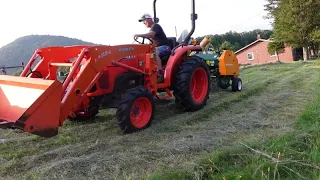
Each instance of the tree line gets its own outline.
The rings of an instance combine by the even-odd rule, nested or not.
[[[225,49],[236,51],[249,44],[257,40],[257,36],[260,36],[260,38],[265,39],[269,39],[273,33],[273,31],[272,30],[268,30],[254,29],[256,30],[241,32],[239,33],[234,31],[230,31],[226,33],[222,34],[208,35],[195,38],[200,42],[202,41],[204,37],[208,36],[211,38],[210,47],[215,50],[218,51]]]

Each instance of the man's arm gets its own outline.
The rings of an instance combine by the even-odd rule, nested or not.
[[[150,31],[150,32],[143,34],[136,34],[135,37],[141,37],[150,38],[148,39],[153,38],[154,38],[154,37],[156,33],[154,31]]]

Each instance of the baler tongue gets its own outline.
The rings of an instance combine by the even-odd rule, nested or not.
[[[0,128],[18,128],[30,133],[45,137],[51,137],[57,134],[59,122],[62,92],[62,83],[56,80],[46,80],[34,78],[0,75]]]

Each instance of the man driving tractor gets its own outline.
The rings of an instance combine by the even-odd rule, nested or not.
[[[151,39],[153,43],[156,48],[156,59],[158,66],[158,74],[160,77],[161,78],[163,77],[163,73],[162,66],[161,58],[169,53],[170,53],[171,49],[169,45],[169,41],[168,41],[167,37],[162,28],[159,24],[155,23],[154,22],[151,15],[147,13],[145,13],[139,20],[139,22],[143,22],[147,28],[150,28],[150,31],[148,33],[144,34],[135,34],[134,37],[142,37]]]

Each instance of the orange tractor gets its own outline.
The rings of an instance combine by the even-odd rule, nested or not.
[[[189,56],[191,51],[202,51],[200,45],[192,44],[190,40],[195,28],[195,21],[198,17],[195,13],[194,0],[192,0],[192,29],[182,42],[176,42],[174,38],[170,38],[173,48],[172,53],[161,59],[166,62],[165,67],[164,80],[161,84],[157,82],[155,50],[152,44],[132,44],[113,46],[100,45],[92,46],[49,47],[37,49],[19,77],[4,75],[0,75],[0,128],[15,128],[44,137],[51,137],[57,135],[58,129],[67,118],[75,120],[97,116],[102,104],[105,108],[116,108],[117,124],[123,132],[128,133],[144,129],[150,126],[155,112],[155,98],[162,99],[175,97],[175,102],[186,111],[194,111],[202,109],[205,105],[209,97],[210,75],[208,65],[200,56]],[[59,67],[69,67],[70,70],[63,82],[59,80],[57,74]],[[158,92],[166,92],[166,96],[158,96]],[[154,0],[154,11],[156,1]],[[155,15],[154,20],[158,20]]]

